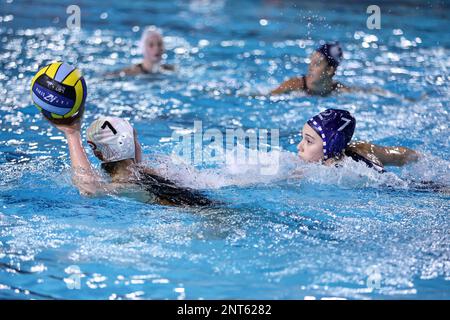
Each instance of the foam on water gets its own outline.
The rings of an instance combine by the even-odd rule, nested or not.
[[[361,162],[356,162],[349,158],[344,159],[338,166],[325,166],[321,164],[311,164],[303,162],[296,154],[281,150],[267,153],[262,151],[251,152],[247,150],[245,163],[238,163],[234,161],[225,161],[219,164],[214,168],[198,168],[185,162],[184,159],[175,156],[155,155],[146,160],[148,165],[154,168],[164,176],[184,186],[201,189],[216,189],[231,186],[256,186],[277,183],[295,184],[314,183],[326,185],[333,185],[344,188],[386,188],[413,189],[423,183],[426,190],[426,183],[432,183],[448,189],[450,185],[449,162],[431,155],[423,155],[418,161],[399,170],[387,166],[387,172],[380,173]],[[228,151],[233,154],[244,151],[242,146]],[[268,167],[275,169],[269,174],[263,173]]]

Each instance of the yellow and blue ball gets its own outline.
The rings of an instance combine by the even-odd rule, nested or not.
[[[69,123],[78,117],[83,114],[87,91],[85,80],[78,69],[64,62],[55,62],[39,70],[33,78],[31,84],[31,96],[35,105],[42,113],[48,119],[55,123]]]

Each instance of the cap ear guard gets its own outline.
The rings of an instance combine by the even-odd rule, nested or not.
[[[97,148],[96,144],[94,142],[87,140],[88,145],[90,146],[93,151],[95,151]]]

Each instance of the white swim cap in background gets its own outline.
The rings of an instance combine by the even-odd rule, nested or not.
[[[87,141],[93,150],[97,150],[101,152],[103,156],[103,162],[113,162],[128,159],[135,159],[135,148],[133,128],[127,120],[116,117],[101,117],[93,122],[86,131]]]
[[[146,56],[147,54],[147,48],[146,43],[148,38],[153,37],[158,37],[163,38],[162,34],[162,30],[158,28],[155,26],[148,26],[143,30],[139,44],[139,46],[141,50],[143,55]]]

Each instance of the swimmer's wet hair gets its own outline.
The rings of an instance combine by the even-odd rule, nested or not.
[[[211,206],[217,203],[208,198],[200,192],[196,190],[175,185],[172,181],[156,175],[147,173],[142,173],[140,178],[136,183],[144,187],[146,191],[156,196],[160,203],[181,206],[189,206],[200,207]]]
[[[211,200],[198,191],[193,189],[178,186],[170,180],[157,175],[144,172],[139,173],[140,178],[134,182],[135,184],[141,186],[148,192],[156,196],[158,203],[169,205],[203,207],[219,204]],[[102,163],[101,168],[110,175],[113,175],[121,161]]]
[[[120,161],[110,162],[102,163],[101,166],[102,169],[109,174],[112,175],[114,174],[118,165],[122,160]]]

